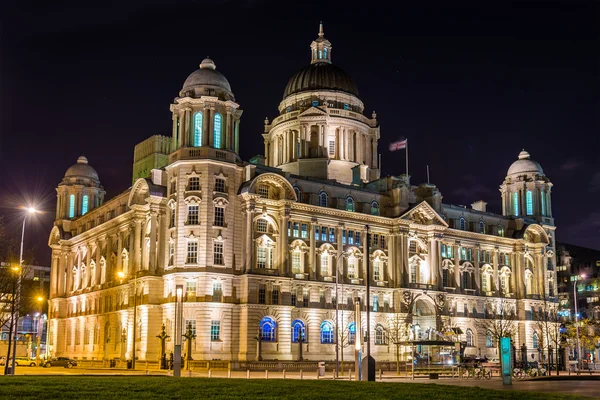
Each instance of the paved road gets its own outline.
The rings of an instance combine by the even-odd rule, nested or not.
[[[398,377],[384,374],[382,381],[387,382],[398,382],[422,384],[433,384],[480,387],[487,389],[528,391],[555,393],[574,394],[600,399],[600,381],[570,380],[552,380],[540,381],[532,380],[522,381],[514,380],[512,386],[503,386],[499,378],[495,377],[488,381],[461,380],[446,378],[432,380],[425,378],[418,378],[413,381],[404,377]],[[95,368],[94,369],[77,367],[69,369],[58,367],[47,368],[35,367],[16,367],[16,375],[144,375],[163,376],[170,375],[169,371],[150,370],[146,371],[140,369],[135,371],[123,369]],[[254,371],[250,373],[250,378],[257,379],[283,379],[283,372],[274,372]],[[303,372],[301,377],[299,372],[287,372],[285,379],[317,379],[316,371]],[[208,377],[208,371],[198,372],[182,371],[182,377]],[[210,376],[217,378],[229,378],[228,371],[213,371]],[[231,378],[247,378],[247,372],[241,371],[231,371]],[[325,376],[318,379],[333,380],[332,373],[328,371]],[[348,379],[347,375],[339,380]]]

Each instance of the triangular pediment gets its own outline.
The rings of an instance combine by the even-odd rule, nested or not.
[[[408,220],[421,225],[437,225],[441,226],[448,227],[448,225],[444,220],[427,202],[424,201],[419,204],[411,209],[399,218]]]
[[[329,115],[326,112],[319,108],[314,106],[312,106],[298,115],[300,116],[299,117],[319,116],[325,116]]]

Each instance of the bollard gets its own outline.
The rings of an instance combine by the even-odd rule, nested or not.
[[[300,369],[300,378],[302,381],[303,377],[303,371],[304,370]]]
[[[317,369],[316,374],[316,379],[319,380],[320,379],[319,370],[320,369]]]
[[[192,377],[192,371],[190,370],[188,370],[188,377]]]
[[[379,380],[382,380],[383,374],[383,372],[381,368],[379,371]]]
[[[147,369],[146,368],[145,375],[149,375],[149,370]]]
[[[284,368],[283,373],[283,379],[286,379],[286,371]]]
[[[229,368],[228,372],[228,376],[226,377],[231,378],[231,371]]]
[[[352,380],[352,373],[350,369],[349,372],[348,376],[350,381]]]
[[[247,373],[247,379],[250,379],[250,371],[248,368]]]
[[[211,378],[212,376],[212,371],[210,368],[208,371],[208,378]]]
[[[268,379],[268,369],[266,369],[265,372],[265,379]]]

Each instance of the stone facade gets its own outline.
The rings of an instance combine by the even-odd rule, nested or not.
[[[173,337],[175,286],[184,286],[183,320],[195,330],[191,356],[197,360],[255,360],[259,357],[256,337],[260,335],[262,359],[297,360],[301,354],[308,360],[334,359],[335,347],[328,332],[335,327],[335,303],[339,303],[339,333],[350,339],[354,298],[365,299],[366,281],[370,281],[372,353],[377,360],[394,360],[395,352],[391,339],[393,321],[400,320],[419,328],[414,335],[460,326],[465,334],[459,339],[468,342],[466,354],[495,354],[475,322],[502,306],[517,319],[516,345],[532,348],[533,322],[531,316],[543,299],[554,299],[556,288],[553,221],[550,204],[550,183],[538,165],[523,151],[500,188],[503,198],[518,192],[521,206],[513,209],[507,199],[501,216],[486,211],[484,202],[473,203],[472,208],[443,204],[440,191],[432,184],[411,185],[409,176],[381,177],[377,145],[380,130],[375,114],[367,118],[355,87],[341,69],[331,70],[331,45],[321,32],[312,45],[312,69],[304,72],[310,79],[291,78],[277,118],[265,122],[265,154],[260,164],[244,162],[239,158],[239,122],[242,113],[226,80],[208,59],[189,77],[172,105],[173,131],[168,166],[152,170],[149,178],[137,179],[131,188],[114,198],[69,215],[61,193],[66,190],[76,194],[89,189],[73,182],[60,189],[56,221],[49,240],[52,256],[49,346],[51,354],[87,359],[131,358],[134,346],[139,360],[158,360],[161,342],[156,338],[163,324]],[[102,189],[87,169],[76,179],[94,181],[96,192]],[[352,357],[354,346],[344,346],[346,360]],[[300,345],[297,332],[304,332],[305,342]],[[167,352],[173,350],[173,342],[167,342]]]

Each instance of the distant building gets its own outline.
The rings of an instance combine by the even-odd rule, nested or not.
[[[90,359],[133,358],[141,360],[158,360],[161,342],[156,338],[163,324],[173,337],[175,290],[180,284],[185,292],[184,319],[196,335],[191,348],[194,360],[298,360],[301,351],[306,360],[334,359],[336,332],[344,331],[349,342],[366,327],[355,326],[352,303],[356,297],[372,310],[370,325],[373,354],[377,360],[393,360],[395,356],[390,346],[390,323],[395,317],[407,322],[415,339],[427,337],[425,333],[460,327],[467,354],[495,356],[496,348],[490,332],[481,332],[475,322],[495,313],[504,302],[504,311],[517,319],[516,347],[525,344],[537,358],[537,339],[533,317],[547,298],[556,305],[555,230],[551,204],[552,183],[528,152],[522,150],[501,182],[502,214],[490,213],[482,200],[468,207],[444,204],[440,190],[434,184],[411,185],[409,176],[382,176],[378,148],[380,126],[375,113],[368,116],[355,84],[345,71],[332,63],[331,44],[321,31],[311,45],[311,62],[288,80],[276,119],[266,121],[262,137],[265,153],[246,163],[239,157],[240,109],[229,83],[208,57],[186,80],[171,107],[173,128],[167,162],[162,169],[154,154],[166,155],[151,144],[164,139],[154,136],[135,157],[136,162],[152,157],[148,166],[137,167],[133,187],[107,201],[97,173],[82,156],[59,183],[55,226],[49,236],[52,259],[49,347],[52,355]],[[341,310],[339,327],[335,326],[335,302]],[[345,359],[353,358],[354,346],[345,346]],[[371,284],[370,303],[366,305],[366,282]],[[167,342],[167,353],[173,350],[173,342]],[[255,337],[261,340],[261,355]]]
[[[577,307],[581,318],[600,319],[600,251],[593,249],[562,243],[557,244],[557,267],[558,285],[561,314],[566,317],[572,318],[574,310],[573,293],[573,286],[577,280]],[[583,279],[576,277],[584,275]]]

